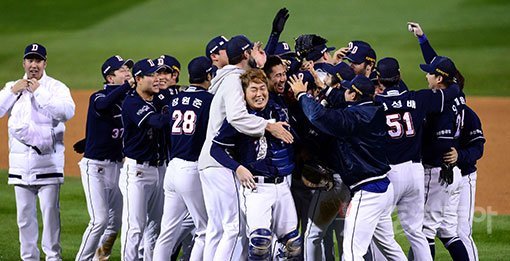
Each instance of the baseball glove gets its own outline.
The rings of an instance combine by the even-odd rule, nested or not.
[[[314,48],[323,44],[326,44],[327,40],[317,35],[313,34],[303,34],[305,35],[300,35],[295,41],[295,48],[297,56],[297,57],[301,62],[305,59],[311,60],[307,57],[314,51]]]
[[[73,145],[73,148],[75,152],[80,154],[84,153],[85,150],[86,140],[85,138],[77,142]]]
[[[302,170],[302,180],[305,186],[314,189],[322,189],[328,191],[333,188],[335,183],[333,178],[334,170],[331,169],[324,166],[319,163],[305,163]]]
[[[454,165],[443,163],[441,167],[439,179],[439,182],[442,186],[445,185],[447,186],[452,184],[453,183],[454,175],[453,171]]]

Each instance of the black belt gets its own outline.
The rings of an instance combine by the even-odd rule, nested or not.
[[[51,178],[58,178],[63,177],[63,173],[47,173],[45,174],[36,174],[36,179]],[[22,179],[22,175],[10,174],[7,176],[10,178],[15,178]]]
[[[285,181],[285,178],[283,177],[259,177],[255,176],[254,179],[255,182],[258,183],[266,183],[277,184],[281,183]]]
[[[142,165],[146,165],[156,167],[163,166],[166,162],[166,160],[152,160],[150,161],[136,160],[136,163]]]

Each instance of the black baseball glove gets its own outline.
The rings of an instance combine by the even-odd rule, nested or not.
[[[319,163],[305,163],[302,170],[302,180],[305,186],[314,189],[322,189],[328,191],[333,188],[335,183],[333,178],[334,170],[330,169]]]
[[[447,186],[452,184],[453,182],[454,176],[453,169],[455,165],[451,165],[449,164],[443,163],[441,167],[440,173],[439,180],[438,182],[442,185],[446,185]]]
[[[308,59],[309,54],[313,52],[314,48],[327,43],[327,40],[317,35],[313,34],[303,34],[305,35],[300,35],[295,41],[295,48],[298,60],[303,61],[304,59]]]
[[[84,153],[85,150],[86,140],[85,138],[75,143],[73,146],[74,151],[80,154]]]
[[[277,13],[274,18],[272,28],[272,34],[281,34],[281,33],[284,29],[285,24],[286,22],[289,17],[289,13],[288,9],[285,8],[281,8]]]

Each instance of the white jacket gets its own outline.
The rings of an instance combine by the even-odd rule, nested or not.
[[[241,83],[239,76],[245,71],[233,65],[227,65],[218,71],[208,91],[214,95],[210,108],[206,139],[199,157],[199,171],[211,167],[223,167],[210,154],[210,150],[213,138],[216,136],[225,119],[237,130],[242,133],[250,136],[259,137],[263,136],[267,123],[266,119],[248,113]]]
[[[9,113],[8,127],[9,137],[9,184],[34,185],[54,184],[63,182],[64,156],[64,147],[63,140],[65,128],[64,122],[72,118],[75,112],[75,105],[68,88],[65,84],[48,76],[44,72],[42,77],[39,81],[40,85],[34,93],[25,90],[20,94],[16,95],[10,90],[16,81],[8,82],[0,92],[0,118]],[[22,78],[26,79],[26,75]]]

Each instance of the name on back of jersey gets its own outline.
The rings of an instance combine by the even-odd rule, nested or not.
[[[403,104],[402,100],[395,100],[397,101],[393,101],[390,106],[394,109],[400,109],[404,107]],[[416,109],[416,104],[415,100],[407,100],[405,103],[405,104],[407,108]],[[384,102],[383,105],[385,111],[389,110],[389,108],[386,102]]]
[[[177,97],[172,100],[172,107],[179,105],[179,102],[183,105],[189,105],[191,103],[193,107],[200,109],[203,103],[203,101],[202,100],[196,97],[194,97],[192,103],[190,97],[185,96],[179,101],[179,97]]]

